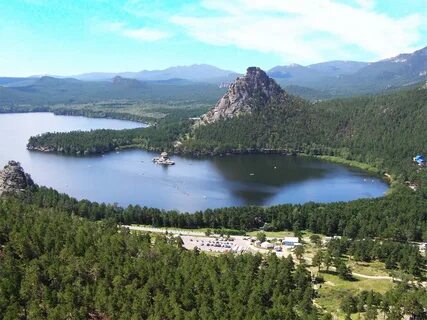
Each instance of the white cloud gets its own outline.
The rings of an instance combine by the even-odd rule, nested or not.
[[[346,5],[332,0],[204,0],[200,3],[205,10],[205,15],[176,15],[171,18],[172,22],[182,27],[189,35],[202,42],[217,45],[231,45],[241,48],[278,54],[288,61],[314,62],[325,59],[330,59],[332,54],[336,57],[352,58],[355,49],[369,54],[372,58],[377,59],[389,57],[401,52],[415,50],[414,46],[420,37],[420,26],[424,23],[420,14],[415,14],[400,18],[394,18],[374,11],[374,2],[370,0],[357,0],[357,6]]]
[[[100,29],[104,31],[116,33],[123,36],[141,41],[156,41],[164,39],[170,37],[170,33],[160,30],[146,27],[142,28],[131,28],[127,27],[124,23],[120,22],[113,22],[111,23],[104,23],[100,25]]]

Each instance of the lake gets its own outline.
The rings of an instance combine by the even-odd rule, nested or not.
[[[165,167],[154,164],[151,159],[158,154],[141,150],[114,152],[100,156],[84,157],[77,157],[26,151],[26,144],[30,136],[46,132],[64,132],[74,130],[87,130],[103,128],[114,129],[136,128],[142,126],[140,123],[109,119],[98,119],[70,116],[56,116],[50,113],[29,113],[27,114],[0,114],[0,166],[5,165],[8,160],[18,160],[38,185],[45,185],[80,199],[119,204],[123,206],[130,204],[185,211],[192,211],[229,206],[258,205],[271,205],[285,203],[292,203],[346,201],[362,198],[379,197],[387,191],[388,185],[379,177],[373,176],[364,171],[316,159],[281,155],[237,155],[199,159],[177,156],[172,156],[176,166]]]

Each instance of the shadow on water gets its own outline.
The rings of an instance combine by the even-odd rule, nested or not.
[[[248,155],[233,155],[222,157],[214,157],[212,160],[213,168],[228,181],[233,182],[229,186],[232,193],[248,204],[264,205],[268,199],[274,196],[283,188],[290,185],[310,180],[323,179],[331,170],[331,166],[317,160],[277,154],[266,155],[262,154],[252,154]]]

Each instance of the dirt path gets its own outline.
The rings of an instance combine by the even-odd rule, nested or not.
[[[401,281],[400,279],[391,277],[389,276],[374,276],[362,274],[354,272],[352,272],[352,275],[358,277],[368,279],[376,280],[380,280]],[[331,265],[330,270],[335,271],[336,271],[336,268],[332,266]]]
[[[398,280],[398,279],[388,276],[374,276],[366,275],[358,273],[352,272],[352,275],[355,276],[368,279],[381,280]]]

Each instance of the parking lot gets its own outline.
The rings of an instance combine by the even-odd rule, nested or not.
[[[256,244],[256,240],[254,237],[244,236],[233,236],[228,239],[227,238],[223,238],[217,235],[207,236],[202,232],[187,230],[164,229],[145,226],[123,226],[132,230],[159,233],[168,233],[168,234],[181,237],[183,241],[183,246],[187,249],[192,250],[196,247],[200,250],[206,252],[227,253],[225,252],[240,253],[249,252],[254,253],[258,252],[263,253],[274,252],[279,257],[286,257],[289,255],[293,255],[291,248],[284,246],[280,246],[281,251],[277,251],[273,249],[266,249]],[[277,245],[276,240],[268,237],[268,240]]]
[[[212,237],[204,237],[196,236],[180,235],[184,243],[184,246],[186,249],[193,250],[196,246],[199,250],[207,252],[215,252],[222,253],[231,252],[236,253],[251,252],[253,253],[258,252],[262,253],[275,252],[277,256],[281,257],[286,256],[293,253],[289,248],[287,250],[284,246],[280,246],[282,251],[278,251],[265,249],[255,246],[254,241],[251,241],[251,238],[242,236],[233,236],[228,240],[224,238]]]
[[[202,251],[219,252],[230,252],[239,253],[251,251],[251,244],[250,240],[244,240],[243,237],[233,237],[232,239],[228,240],[224,238],[204,237],[196,237],[192,236],[182,235],[181,237],[184,243],[184,247],[191,250],[196,247]]]

